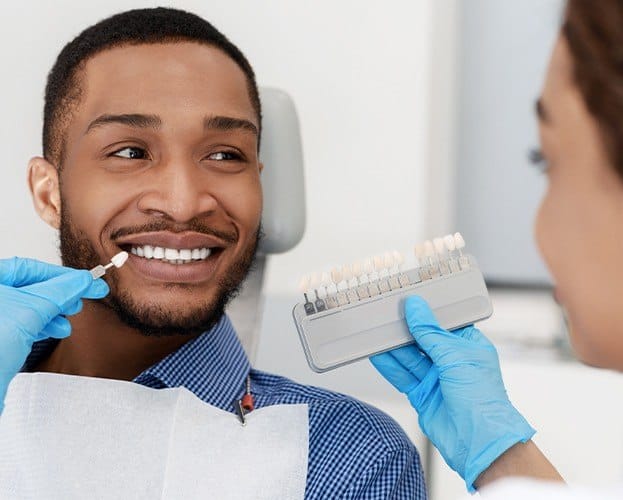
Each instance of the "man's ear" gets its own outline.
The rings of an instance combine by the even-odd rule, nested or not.
[[[29,161],[28,172],[28,183],[32,196],[35,209],[40,217],[51,226],[56,229],[60,229],[60,216],[61,212],[60,189],[58,172],[55,166],[48,162],[45,158],[39,157],[34,157]]]
[[[262,162],[259,162],[259,173],[261,174],[263,170],[264,166]]]

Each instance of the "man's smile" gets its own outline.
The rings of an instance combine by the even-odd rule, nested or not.
[[[141,275],[150,279],[160,281],[184,283],[201,282],[210,279],[216,268],[223,250],[232,244],[214,236],[190,231],[179,233],[163,231],[134,234],[119,239],[115,242],[121,249],[130,253],[129,266]]]

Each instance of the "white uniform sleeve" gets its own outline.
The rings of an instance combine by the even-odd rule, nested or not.
[[[623,485],[598,488],[571,486],[559,483],[520,478],[511,478],[498,481],[480,491],[480,497],[484,500],[586,500],[623,500]],[[466,496],[462,500],[478,498]]]

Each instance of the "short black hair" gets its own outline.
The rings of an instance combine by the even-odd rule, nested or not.
[[[120,13],[105,19],[86,29],[63,48],[49,74],[46,85],[43,124],[43,155],[49,161],[60,169],[63,159],[66,130],[82,94],[79,73],[88,59],[107,49],[127,45],[132,45],[190,41],[206,44],[221,50],[239,65],[246,76],[249,95],[261,127],[261,107],[258,89],[253,69],[241,51],[210,23],[197,15],[182,10],[160,7],[155,8],[137,9]]]

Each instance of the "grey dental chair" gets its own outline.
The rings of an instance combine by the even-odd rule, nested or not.
[[[261,242],[255,267],[245,282],[240,294],[228,306],[227,312],[237,331],[243,346],[252,363],[255,359],[259,337],[263,302],[261,293],[267,255],[287,252],[301,240],[305,229],[305,198],[302,148],[299,123],[294,103],[288,94],[281,90],[273,88],[260,88],[260,95],[263,113],[260,158],[264,166],[261,178],[264,200],[262,219],[264,238]]]

